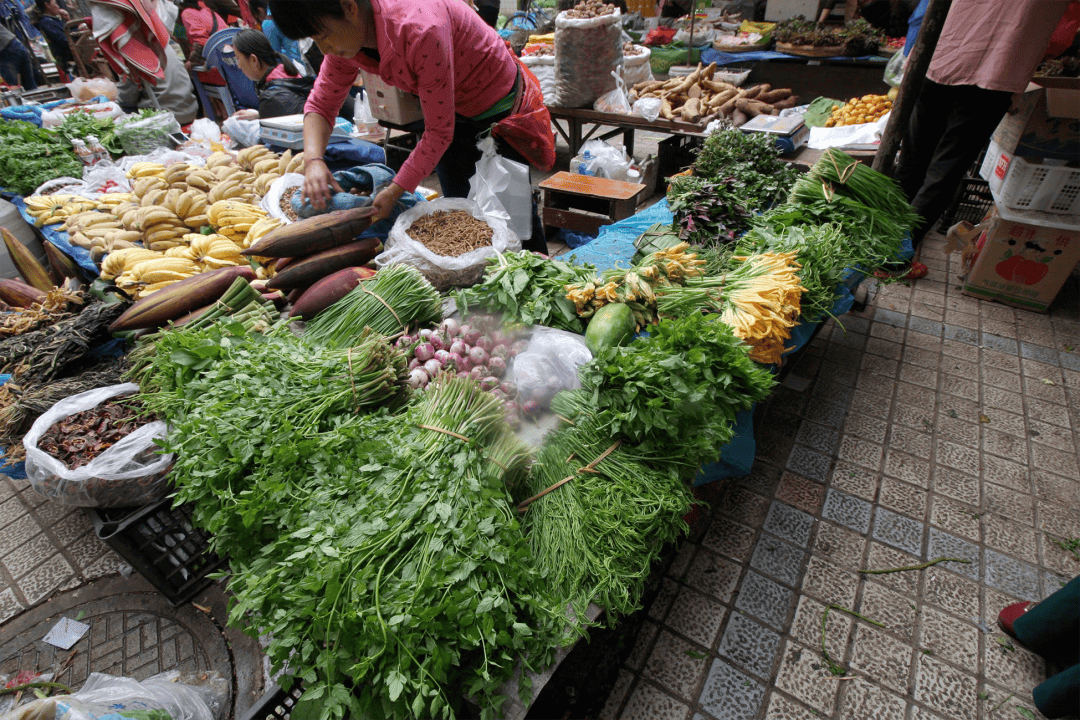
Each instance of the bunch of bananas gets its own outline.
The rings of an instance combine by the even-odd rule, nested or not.
[[[163,254],[142,248],[136,248],[118,249],[108,254],[101,263],[100,277],[105,280],[112,280],[133,268],[138,263],[145,260],[164,257]]]
[[[206,271],[226,267],[240,265],[244,260],[240,254],[240,248],[231,240],[224,236],[216,234],[207,235],[195,234],[190,234],[185,237],[187,244],[166,251],[166,257],[181,259],[192,262],[202,271]]]
[[[166,170],[166,166],[162,163],[150,162],[136,162],[130,166],[126,173],[127,178],[134,180],[140,178],[144,178],[155,177],[164,178]]]
[[[143,259],[135,263],[116,278],[117,287],[137,300],[169,285],[197,274],[201,272],[201,268],[190,260],[157,254],[157,257]]]
[[[211,205],[207,211],[207,215],[211,226],[238,246],[242,246],[247,235],[257,222],[267,217],[267,213],[262,208],[248,203],[225,200],[219,200]]]
[[[244,249],[251,247],[256,242],[269,232],[279,227],[283,224],[281,220],[270,216],[265,216],[253,224],[247,232],[240,244]]]
[[[35,218],[35,224],[38,228],[51,224],[62,223],[70,216],[87,211],[96,209],[97,205],[95,201],[74,194],[55,194],[47,196],[30,196],[25,199],[28,213]]]

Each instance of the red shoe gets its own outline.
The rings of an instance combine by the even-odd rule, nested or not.
[[[877,270],[874,274],[878,279],[899,281],[906,280],[913,280],[927,276],[929,270],[927,266],[917,261],[912,261],[911,265],[906,271],[895,273],[889,272],[885,270]]]
[[[999,612],[998,619],[998,623],[1004,632],[1015,639],[1014,623],[1020,617],[1027,612],[1030,608],[1034,606],[1034,602],[1019,602],[1006,607]]]

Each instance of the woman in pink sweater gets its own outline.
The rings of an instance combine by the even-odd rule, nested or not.
[[[437,170],[445,197],[465,197],[480,153],[475,148],[479,135],[491,129],[502,155],[549,170],[554,162],[554,139],[536,78],[520,64],[497,34],[462,0],[268,0],[273,16],[285,35],[294,39],[311,37],[326,56],[305,108],[304,133],[305,169],[304,195],[320,208],[337,187],[322,157],[338,110],[361,69],[402,90],[419,95],[424,118],[424,136],[398,172],[394,181],[374,198],[374,206],[380,218],[388,216],[403,192],[412,191],[433,170]]]

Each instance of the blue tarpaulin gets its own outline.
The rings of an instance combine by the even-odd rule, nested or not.
[[[53,243],[56,247],[75,260],[81,268],[87,273],[89,278],[98,277],[98,269],[91,259],[89,251],[70,243],[68,233],[56,229],[59,225],[46,225],[39,229],[46,239]],[[28,213],[26,206],[21,196],[13,193],[3,193],[3,197],[15,205],[24,219],[32,226],[35,222],[35,218]]]
[[[771,50],[736,53],[729,53],[707,48],[701,52],[701,61],[705,64],[715,63],[720,66],[732,64],[783,59],[808,60],[806,57]],[[814,58],[814,60],[845,61],[868,61],[881,62],[883,66],[887,63],[887,59],[877,55],[855,57],[842,56],[823,58]]]

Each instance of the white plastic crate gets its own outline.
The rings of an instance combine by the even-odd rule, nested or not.
[[[1080,169],[1034,163],[1017,156],[1013,157],[999,195],[1006,206],[1013,209],[1038,211],[1073,215],[1080,214]]]

